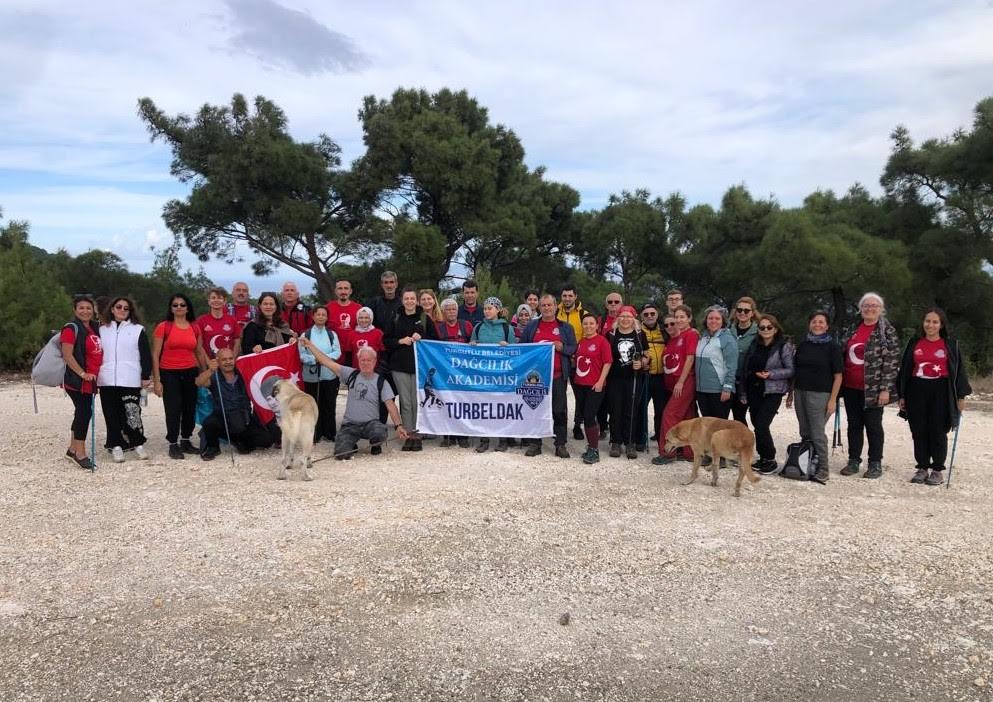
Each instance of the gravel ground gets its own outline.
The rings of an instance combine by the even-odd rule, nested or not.
[[[113,464],[104,452],[95,475],[74,468],[63,457],[71,407],[56,389],[40,390],[41,415],[32,414],[30,387],[18,382],[0,385],[0,657],[1,700],[771,700],[990,700],[993,681],[993,604],[990,517],[993,414],[967,411],[951,490],[913,485],[909,430],[888,410],[886,475],[877,482],[837,475],[844,458],[835,456],[828,486],[768,478],[732,498],[733,471],[723,471],[717,490],[704,480],[684,488],[688,463],[657,469],[647,460],[604,459],[596,468],[579,463],[580,442],[570,442],[574,459],[526,458],[519,451],[481,455],[428,442],[425,451],[317,463],[312,483],[277,481],[275,451],[213,461],[166,459],[161,404],[153,401],[145,414],[153,460]],[[774,428],[781,451],[796,430],[792,413],[782,411]]]

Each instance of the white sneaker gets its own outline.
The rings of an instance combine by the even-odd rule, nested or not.
[[[139,445],[134,448],[135,453],[140,460],[146,460],[150,458],[146,450],[144,445]]]
[[[116,446],[112,448],[112,458],[115,463],[123,463],[125,459],[124,452],[121,446]]]

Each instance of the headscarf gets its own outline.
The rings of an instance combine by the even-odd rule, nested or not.
[[[361,333],[367,332],[374,328],[374,323],[375,321],[374,314],[371,308],[364,306],[359,309],[356,315],[356,325],[353,331]],[[369,315],[371,321],[369,325],[364,327],[358,324],[358,316],[364,312]]]
[[[494,306],[499,310],[503,309],[503,305],[500,299],[494,296],[485,298],[484,305]]]

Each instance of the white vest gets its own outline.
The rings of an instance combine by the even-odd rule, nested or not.
[[[129,321],[125,321],[119,324],[115,322],[100,326],[100,336],[104,354],[98,377],[98,386],[104,386],[137,388],[141,386],[141,366],[138,342],[144,328]]]

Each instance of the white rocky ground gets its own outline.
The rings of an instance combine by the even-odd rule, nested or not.
[[[315,482],[276,482],[276,452],[205,462],[164,457],[162,406],[153,401],[145,414],[154,459],[113,464],[105,453],[95,474],[80,471],[63,458],[71,407],[56,389],[40,392],[41,415],[33,415],[28,385],[0,385],[0,700],[576,700],[984,700],[993,684],[992,415],[975,408],[965,414],[951,490],[912,485],[909,431],[893,412],[887,412],[886,474],[878,482],[837,476],[843,458],[837,455],[827,487],[769,477],[734,500],[731,471],[722,471],[720,487],[680,486],[689,466],[654,468],[647,460],[606,459],[592,469],[579,463],[580,442],[570,442],[574,459],[471,452],[426,442],[426,451],[318,463]],[[780,448],[794,437],[795,419],[782,411],[775,426]]]

